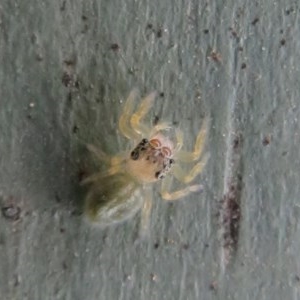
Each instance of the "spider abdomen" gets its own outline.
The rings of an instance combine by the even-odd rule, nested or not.
[[[92,186],[86,198],[85,209],[86,214],[89,219],[101,226],[106,226],[121,222],[133,216],[141,209],[143,202],[143,198],[140,194],[137,183],[126,173],[119,173],[103,178],[101,184],[97,183]]]

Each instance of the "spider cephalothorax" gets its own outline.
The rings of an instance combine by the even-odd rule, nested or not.
[[[132,175],[138,180],[142,182],[152,182],[156,181],[165,177],[168,172],[169,172],[174,161],[172,157],[172,148],[170,148],[171,142],[161,134],[149,140],[144,138],[130,153],[130,158],[127,162],[126,165],[128,172]],[[161,144],[166,141],[167,141],[169,145]]]

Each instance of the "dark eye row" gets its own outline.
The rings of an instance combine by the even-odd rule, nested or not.
[[[168,164],[164,163],[163,165],[163,169],[160,171],[158,171],[155,173],[155,177],[158,179],[163,179],[169,171],[171,167],[171,166],[174,162],[174,159],[169,159],[168,162]]]
[[[149,142],[148,140],[144,138],[131,153],[131,158],[134,160],[138,160],[139,156],[139,152],[141,151],[145,151],[146,150],[146,146]]]

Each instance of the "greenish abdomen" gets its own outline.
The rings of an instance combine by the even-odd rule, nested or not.
[[[121,173],[105,177],[98,182],[93,184],[90,188],[90,190],[85,200],[85,213],[90,220],[102,226],[105,226],[121,222],[135,215],[141,208],[143,203],[143,199],[140,187],[141,187],[132,177],[126,174]]]

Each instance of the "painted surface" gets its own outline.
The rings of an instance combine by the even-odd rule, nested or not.
[[[299,116],[300,83],[299,4],[295,1],[225,1],[115,1],[18,1],[3,0],[0,4],[0,288],[1,300],[20,299],[111,299],[300,299],[300,279]],[[211,155],[204,171],[198,179],[204,188],[201,194],[192,194],[180,202],[168,203],[160,199],[158,186],[153,188],[154,200],[149,237],[141,239],[138,233],[139,215],[121,225],[103,230],[86,223],[81,215],[82,200],[86,192],[79,184],[80,178],[97,166],[84,145],[92,142],[111,154],[128,148],[128,142],[117,133],[117,121],[124,101],[134,86],[144,95],[156,89],[159,94],[149,121],[163,117],[184,131],[187,148],[192,146],[204,117],[210,116],[210,127],[206,149]]]

